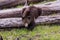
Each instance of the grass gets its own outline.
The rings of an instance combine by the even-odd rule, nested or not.
[[[0,31],[0,35],[2,36],[4,40],[15,40],[17,37],[21,40],[30,40],[28,39],[35,40],[60,40],[60,25],[39,25],[35,27],[32,31],[28,31],[28,30],[24,28],[20,29],[13,29],[10,31],[4,30],[6,31]]]

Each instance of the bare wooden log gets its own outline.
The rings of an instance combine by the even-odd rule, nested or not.
[[[26,2],[27,1],[28,1],[28,4],[32,2],[41,2],[45,0],[1,0],[0,1],[0,9],[6,8],[15,7],[18,5],[22,4],[23,6]]]
[[[0,28],[11,27],[20,27],[24,26],[21,18],[6,18],[4,19],[0,19]],[[54,23],[60,24],[60,15],[57,15],[53,16],[42,16],[38,17],[35,21],[36,25],[39,24],[56,24]]]
[[[19,5],[24,5],[25,3],[27,6],[28,2],[26,2],[27,0],[0,0],[0,9],[3,9],[3,8],[13,8]],[[27,4],[26,3],[27,3]]]
[[[60,10],[60,5],[59,4],[60,4],[60,1],[48,2],[43,4],[37,4],[37,5],[33,5],[40,8],[49,8],[49,9],[47,9],[48,10],[50,9],[50,10]],[[46,10],[46,9],[45,9]]]
[[[36,24],[60,24],[60,15],[55,15],[53,16],[41,16],[39,17],[35,20]]]
[[[0,0],[0,9],[5,8],[14,7],[20,4],[21,4],[22,1],[20,0]],[[24,1],[23,0],[23,2],[24,2]]]
[[[21,11],[22,11],[21,8],[16,8],[14,9],[10,9],[0,10],[0,18],[8,18],[11,17],[9,18],[14,17],[21,17],[22,16]]]
[[[26,2],[28,4],[32,2],[36,3],[37,2],[41,2],[46,0],[0,0],[0,9],[5,8],[15,7],[16,6],[22,4],[26,4]],[[28,1],[29,2],[27,2],[27,1]]]
[[[60,4],[59,6],[60,2],[60,1],[55,1],[53,2],[49,2],[47,3],[34,5],[34,6],[42,9],[43,15],[46,14],[44,15],[48,14],[51,14],[56,13],[54,14],[59,13],[60,13]]]
[[[43,13],[41,14],[46,15],[47,15],[55,13],[60,13],[60,4],[59,6],[60,2],[53,2],[52,4],[48,5],[46,5],[50,3],[43,4],[35,5],[33,6],[40,8],[41,8]],[[23,8],[26,8],[31,6],[26,6],[22,8],[14,8],[10,9],[0,10],[0,18],[4,18],[15,17],[21,17],[22,16],[21,12]],[[41,5],[42,5],[42,6],[41,7]]]

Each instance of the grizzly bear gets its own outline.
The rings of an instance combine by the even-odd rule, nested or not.
[[[22,19],[23,23],[27,29],[33,30],[32,29],[34,28],[35,24],[35,19],[39,16],[41,15],[42,11],[42,9],[40,8],[38,8],[34,6],[31,6],[27,8],[23,8],[22,13]]]

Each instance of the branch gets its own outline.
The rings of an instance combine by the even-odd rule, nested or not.
[[[6,18],[4,19],[0,19],[0,28],[11,27],[20,27],[24,26],[21,18]],[[39,24],[53,24],[58,23],[59,25],[60,21],[60,15],[56,15],[54,16],[42,16],[38,17],[35,21],[36,25]]]

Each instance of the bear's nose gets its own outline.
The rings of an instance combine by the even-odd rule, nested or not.
[[[25,27],[28,27],[28,23],[25,23]]]

